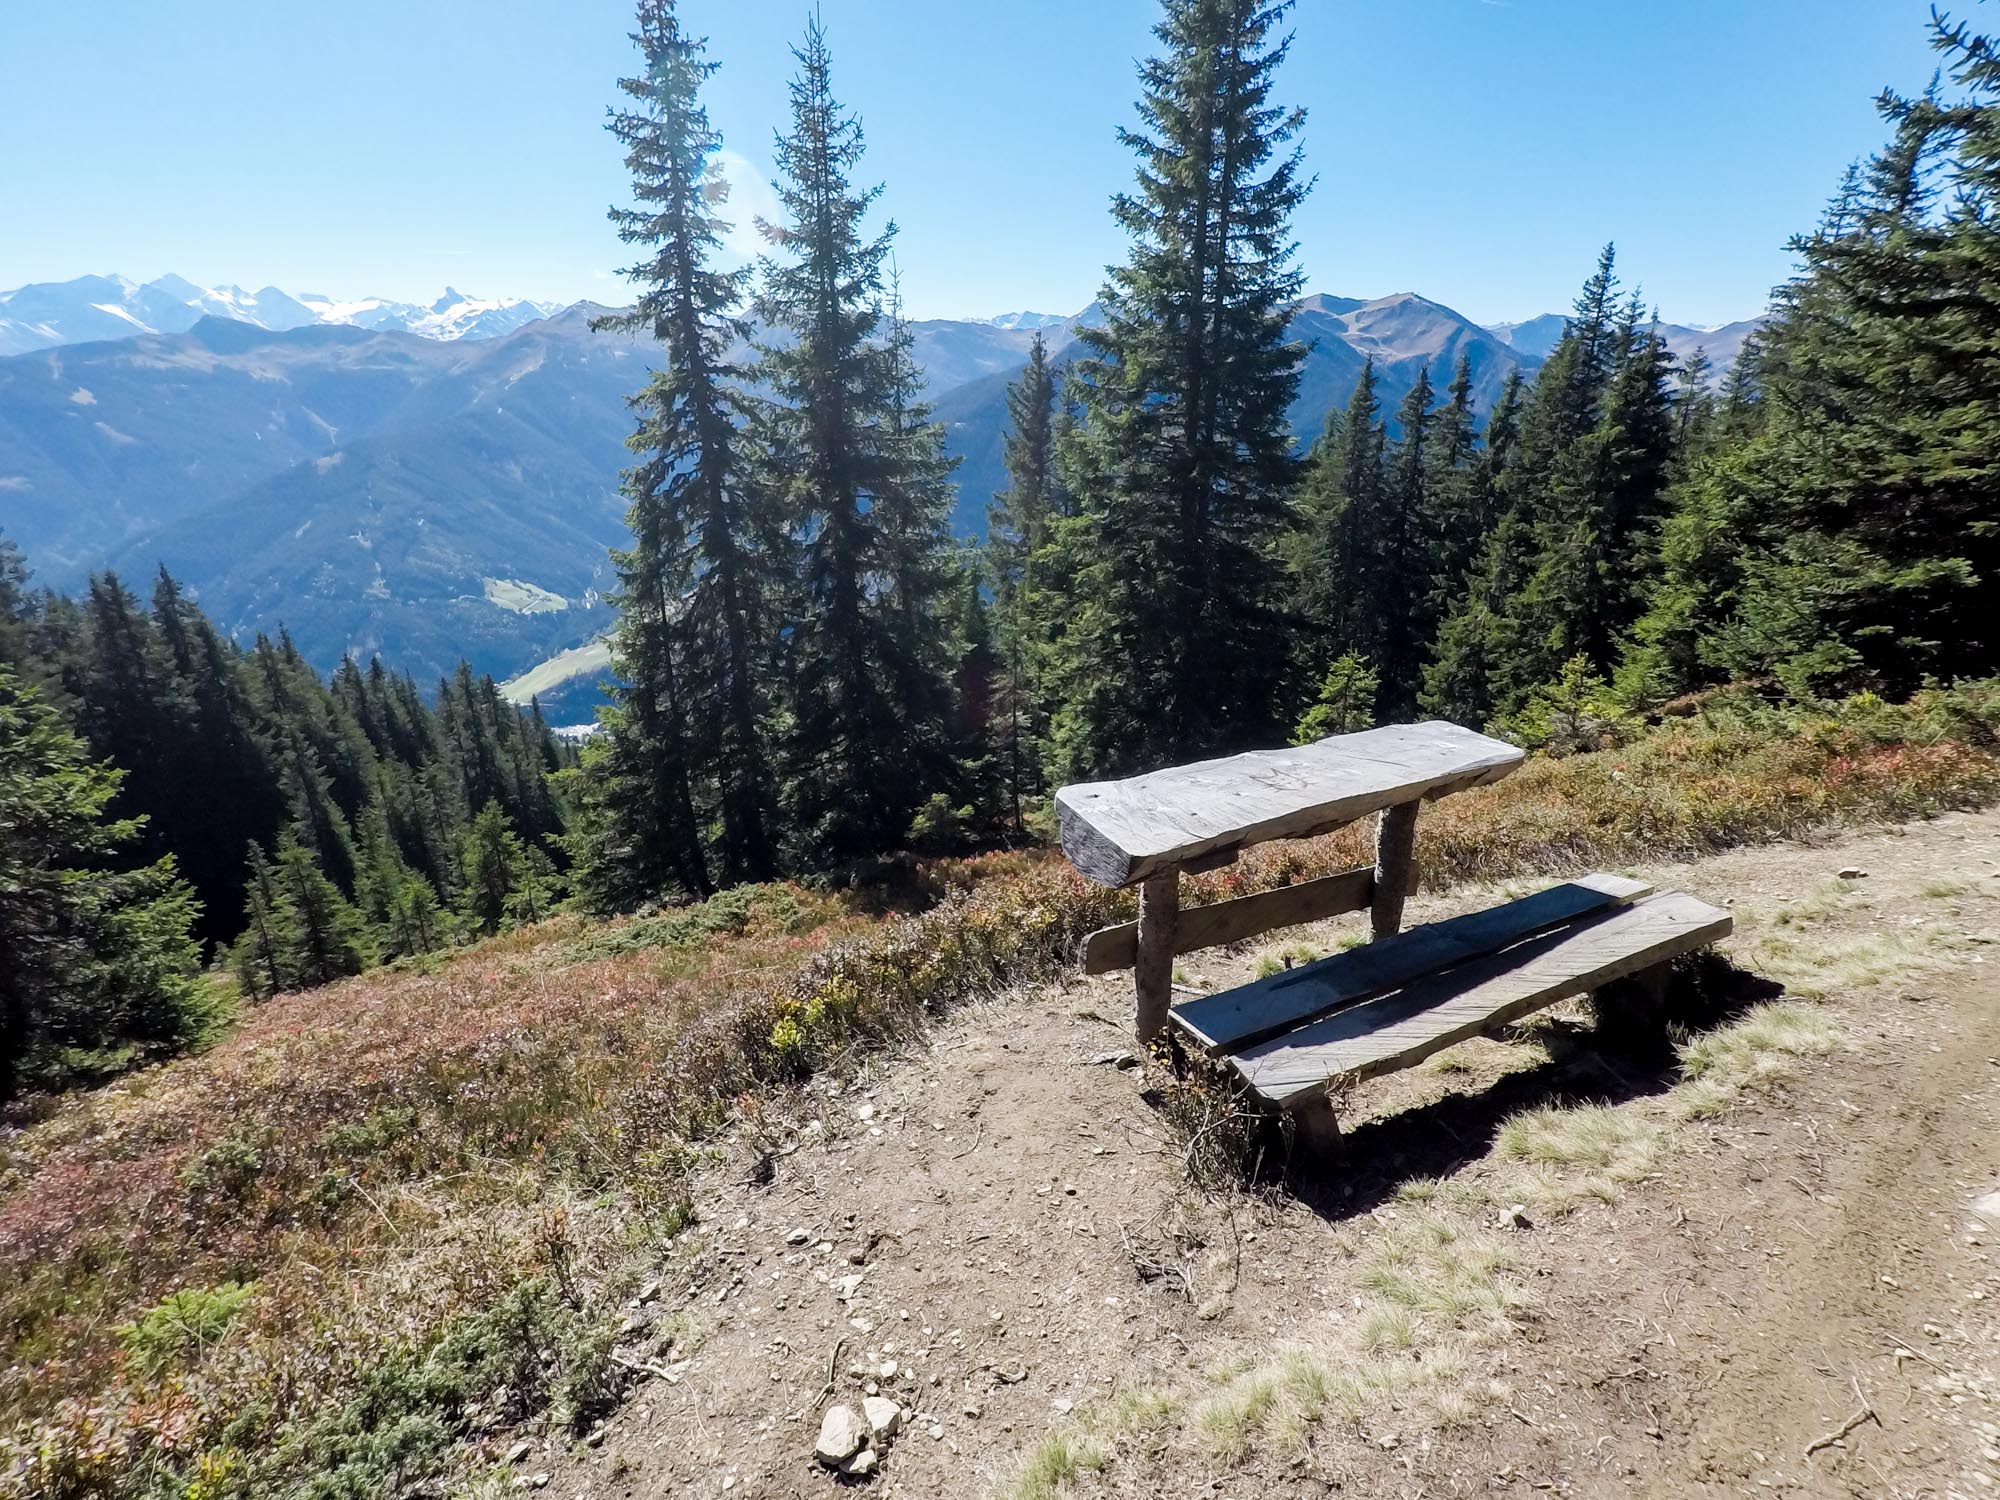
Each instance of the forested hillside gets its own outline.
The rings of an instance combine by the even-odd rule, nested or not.
[[[79,867],[148,872],[163,924],[185,894],[202,944],[227,947],[250,993],[303,986],[539,913],[560,894],[603,913],[785,875],[871,880],[886,855],[967,851],[1037,837],[1058,783],[1428,713],[1559,751],[1613,744],[1687,694],[1735,680],[1802,702],[1992,672],[2000,332],[1981,280],[1995,261],[2000,79],[1983,38],[1940,26],[1951,87],[1882,102],[1890,143],[1843,184],[1822,223],[1795,243],[1800,270],[1719,384],[1699,353],[1678,359],[1607,246],[1533,379],[1417,299],[1301,302],[1289,217],[1306,192],[1296,113],[1276,97],[1286,9],[1174,0],[1143,75],[1137,185],[1112,205],[1131,245],[1082,325],[1029,332],[1029,366],[1009,388],[989,542],[969,549],[953,535],[953,461],[895,291],[884,190],[868,183],[860,124],[839,100],[828,38],[814,26],[798,52],[769,256],[751,269],[716,268],[729,205],[700,91],[715,67],[665,0],[647,0],[637,36],[644,63],[613,120],[638,206],[615,212],[639,300],[597,324],[650,351],[624,483],[630,545],[616,552],[612,699],[575,770],[536,712],[517,714],[464,666],[427,695],[407,669],[349,659],[323,681],[283,633],[240,650],[163,574],[148,608],[108,574],[76,600],[32,592],[10,561],[4,605],[19,731],[51,774],[120,777],[101,821],[78,781]],[[1307,314],[1341,324],[1345,349],[1378,344],[1306,456],[1294,445]],[[1436,334],[1406,369],[1412,317]]]
[[[328,681],[308,667],[285,636],[235,648],[164,572],[144,605],[113,574],[96,578],[81,602],[31,589],[17,551],[0,538],[0,824],[6,832],[0,930],[11,957],[0,995],[0,1098],[22,1083],[50,1086],[90,1077],[202,1038],[228,1007],[198,975],[205,954],[225,957],[242,994],[260,996],[322,984],[388,959],[422,957],[456,940],[545,915],[558,892],[566,814],[555,780],[571,758],[534,711],[522,715],[464,667],[426,698],[409,676],[348,661]]]

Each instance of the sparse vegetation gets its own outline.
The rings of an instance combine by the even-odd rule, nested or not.
[[[1083,1473],[1103,1468],[1110,1460],[1109,1449],[1099,1440],[1068,1431],[1057,1431],[1042,1438],[1032,1450],[1015,1491],[1018,1500],[1056,1500],[1068,1491],[1072,1482]]]
[[[1646,1176],[1653,1168],[1662,1145],[1662,1126],[1634,1111],[1598,1104],[1585,1104],[1568,1107],[1552,1106],[1524,1112],[1503,1124],[1495,1143],[1499,1156],[1520,1166],[1511,1180],[1524,1200],[1544,1212],[1566,1212],[1589,1197],[1609,1201],[1625,1186]]]
[[[1255,977],[1261,978],[1315,961],[1324,955],[1321,950],[1305,943],[1293,942],[1280,947],[1266,950],[1258,954],[1254,964]]]
[[[786,885],[730,894],[704,906],[596,928],[566,916],[442,957],[429,972],[384,972],[265,1004],[209,1053],[135,1075],[126,1087],[48,1105],[9,1137],[0,1176],[0,1320],[13,1351],[0,1402],[13,1427],[4,1464],[48,1474],[95,1462],[95,1494],[131,1495],[226,1464],[244,1494],[282,1489],[331,1451],[363,1487],[447,1470],[469,1423],[593,1410],[618,1388],[602,1357],[604,1320],[662,1241],[689,1223],[688,1170],[732,1119],[763,1125],[767,1091],[968,999],[1060,970],[1083,931],[1130,916],[1130,896],[1088,885],[1051,856],[1014,853],[927,865],[921,879],[939,903],[921,915],[878,920],[838,898]],[[1534,763],[1506,784],[1439,803],[1425,828],[1427,868],[1492,877],[1629,860],[1653,840],[1672,853],[1981,801],[1999,785],[1979,690],[1802,717],[1734,704],[1666,727],[1624,749]],[[1340,1339],[1407,1350],[1446,1407],[1471,1397],[1433,1375],[1438,1349],[1505,1316],[1506,1272],[1482,1270],[1471,1238],[1406,1246]],[[173,1410],[172,1442],[117,1329],[183,1289],[256,1282]],[[1536,1205],[1617,1187],[1643,1157],[1644,1142],[1544,1123],[1513,1128],[1528,1157],[1511,1165]],[[1266,848],[1200,881],[1199,901],[1352,866],[1359,833]],[[1334,1409],[1417,1373],[1398,1355],[1382,1374],[1337,1375],[1324,1389]],[[502,1374],[515,1347],[538,1349],[534,1381]],[[1484,1211],[1447,1183],[1434,1209],[1461,1217]],[[140,1203],[151,1205],[142,1241],[126,1232]],[[1721,1052],[1690,1088],[1728,1075]],[[384,1423],[424,1437],[399,1449]]]
[[[1685,1082],[1675,1093],[1676,1112],[1684,1118],[1699,1118],[1719,1113],[1743,1091],[1785,1075],[1800,1057],[1824,1055],[1845,1046],[1844,1037],[1823,1010],[1794,1000],[1760,1005],[1729,1026],[1691,1038],[1677,1049]]]

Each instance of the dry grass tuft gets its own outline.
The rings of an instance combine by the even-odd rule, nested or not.
[[[1263,950],[1256,956],[1254,968],[1255,977],[1262,978],[1313,962],[1325,956],[1323,951],[1309,944],[1296,942]]]
[[[1055,1500],[1069,1492],[1075,1480],[1084,1473],[1103,1469],[1111,1460],[1111,1450],[1099,1438],[1064,1430],[1051,1433],[1040,1440],[1031,1452],[1013,1492],[1017,1500]]]
[[[1828,1016],[1814,1006],[1796,1001],[1779,1001],[1756,1007],[1730,1026],[1689,1039],[1677,1049],[1685,1082],[1673,1092],[1674,1113],[1681,1119],[1706,1118],[1722,1112],[1744,1091],[1787,1075],[1800,1057],[1825,1055],[1847,1046],[1846,1039]]]
[[[1519,1166],[1507,1179],[1523,1200],[1551,1213],[1566,1212],[1586,1199],[1611,1200],[1623,1186],[1645,1177],[1652,1169],[1662,1145],[1662,1128],[1631,1110],[1591,1104],[1572,1107],[1542,1107],[1515,1116],[1502,1126],[1495,1142],[1500,1157]]]
[[[1836,991],[1869,987],[1887,980],[1936,970],[1955,937],[1947,927],[1931,924],[1893,931],[1872,931],[1834,938],[1824,934],[1767,933],[1756,941],[1749,952],[1749,966],[1797,995],[1817,999]]]

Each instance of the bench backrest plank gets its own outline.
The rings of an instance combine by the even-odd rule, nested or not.
[[[1364,867],[1238,898],[1179,911],[1173,951],[1178,954],[1238,941],[1275,929],[1317,921],[1369,907],[1374,889],[1374,869]],[[1133,967],[1136,962],[1138,923],[1132,922],[1096,930],[1084,938],[1081,955],[1083,973],[1095,975]]]
[[[1522,750],[1446,721],[1384,727],[1281,750],[1253,752],[1114,781],[1076,784],[1058,791],[1057,805],[1063,850],[1079,871],[1106,886],[1125,886],[1207,856],[1273,839],[1315,836],[1391,806],[1499,780],[1521,765]]]
[[[1248,1084],[1271,1102],[1289,1109],[1317,1098],[1331,1080],[1359,1080],[1411,1065],[1436,1052],[1567,997],[1589,991],[1717,941],[1732,930],[1731,915],[1682,892],[1668,892],[1526,939],[1510,948],[1414,981],[1401,990],[1337,1012],[1248,1050],[1231,1061]]]
[[[1590,874],[1504,905],[1417,928],[1231,990],[1181,1002],[1172,1008],[1173,1021],[1186,1035],[1212,1052],[1235,1053],[1341,1007],[1407,984],[1427,974],[1516,943],[1523,938],[1591,912],[1627,903],[1651,893],[1651,885],[1611,875]]]

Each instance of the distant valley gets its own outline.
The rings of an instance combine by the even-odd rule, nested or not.
[[[640,384],[652,349],[645,339],[590,332],[591,303],[555,311],[520,299],[481,302],[451,292],[429,307],[372,300],[204,288],[171,276],[143,285],[108,276],[0,293],[0,529],[22,545],[41,582],[72,588],[94,569],[115,568],[137,588],[162,564],[181,577],[211,614],[242,637],[283,624],[316,666],[375,651],[426,681],[448,671],[460,656],[503,680],[558,658],[583,670],[597,665],[587,646],[610,622],[608,549],[624,540],[625,398]],[[1317,295],[1301,300],[1292,333],[1309,346],[1291,424],[1303,443],[1346,401],[1364,360],[1373,357],[1385,412],[1404,396],[1423,368],[1442,384],[1461,355],[1468,359],[1484,409],[1511,368],[1532,372],[1560,333],[1560,316],[1484,329],[1444,305],[1408,293],[1370,300]],[[1004,486],[1005,391],[1039,331],[1057,360],[1068,357],[1091,310],[1069,317],[1019,312],[990,320],[924,320],[911,326],[929,396],[960,460],[955,528],[964,536],[982,535],[991,492]],[[1724,368],[1753,324],[1710,331],[1667,327],[1669,345],[1684,355],[1703,343]],[[553,663],[527,680],[559,693],[567,673]]]

